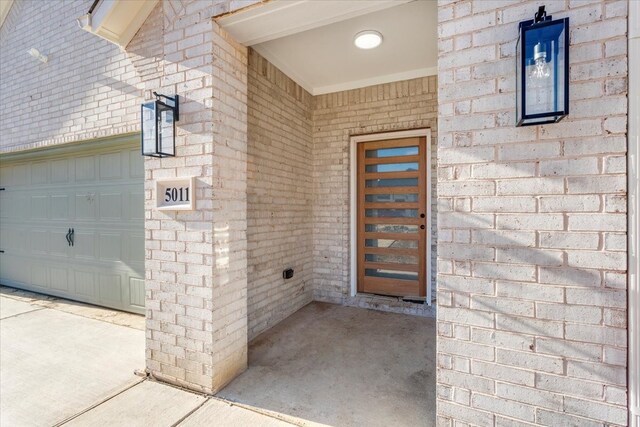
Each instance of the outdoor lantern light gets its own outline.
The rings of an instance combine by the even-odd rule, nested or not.
[[[156,97],[155,101],[145,103],[141,105],[142,135],[142,154],[146,156],[159,157],[175,156],[175,122],[179,120],[179,96],[170,97],[153,92]],[[164,98],[165,102],[159,99]]]
[[[569,18],[553,20],[551,15],[547,16],[544,5],[540,7],[533,20],[524,21],[519,23],[519,38],[516,46],[517,54],[517,87],[516,126],[534,125],[558,122],[569,113]]]

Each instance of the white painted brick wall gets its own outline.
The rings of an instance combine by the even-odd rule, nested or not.
[[[0,29],[0,91],[3,101],[0,105],[0,151],[12,151],[78,141],[133,132],[139,129],[139,106],[143,99],[143,78],[157,72],[158,59],[145,53],[153,52],[161,40],[160,33],[140,40],[131,51],[125,52],[108,42],[80,29],[75,19],[88,12],[92,0],[69,1],[16,1],[11,8],[5,23]],[[30,48],[35,48],[49,57],[48,63],[42,63],[27,53]],[[145,30],[151,36],[152,28]]]
[[[312,300],[312,234],[313,199],[312,192],[312,119],[313,97],[255,51],[249,50],[248,142],[248,231],[248,317],[250,339],[282,320]],[[282,273],[285,268],[294,268],[294,278],[283,280]]]
[[[438,392],[438,425],[626,425],[626,218],[625,213],[626,51],[626,1],[547,1],[547,10],[556,17],[571,17],[571,100],[569,117],[554,125],[515,128],[515,43],[518,21],[532,18],[540,1],[440,0],[439,5],[439,118],[440,130],[438,163],[439,252],[438,360],[447,362],[439,365],[438,378]],[[471,241],[456,247],[443,245],[444,240],[470,233]],[[454,333],[470,327],[470,335]]]

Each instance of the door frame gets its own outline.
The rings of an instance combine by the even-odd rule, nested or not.
[[[425,208],[428,213],[426,240],[426,302],[429,306],[433,305],[431,296],[432,286],[431,279],[432,269],[431,256],[432,252],[431,239],[433,218],[431,180],[432,172],[431,128],[419,129],[350,136],[350,181],[349,185],[350,229],[350,296],[354,298],[357,294],[357,216],[357,145],[360,143],[393,139],[416,137],[426,137],[426,157],[427,173],[426,204]]]

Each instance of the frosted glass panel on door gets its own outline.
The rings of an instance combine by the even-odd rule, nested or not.
[[[365,261],[368,262],[389,263],[408,264],[418,264],[417,256],[402,255],[382,254],[365,254]]]
[[[365,247],[382,248],[399,248],[414,249],[418,249],[418,240],[405,240],[383,239],[365,239]]]
[[[365,195],[365,202],[370,203],[387,203],[410,202],[418,202],[418,194],[402,194],[373,194]]]
[[[418,233],[418,225],[411,225],[389,224],[365,224],[365,232],[390,233]]]
[[[404,218],[418,218],[418,209],[365,209],[365,217],[375,217]]]
[[[370,158],[377,158],[392,157],[401,156],[418,155],[419,150],[417,146],[411,146],[409,147],[405,147],[387,148],[372,150],[366,150],[365,157]]]
[[[394,179],[383,179],[365,180],[365,186],[370,188],[375,187],[393,187],[418,186],[418,178],[398,178]]]
[[[384,278],[406,280],[418,280],[418,272],[403,271],[399,271],[384,269],[371,269],[367,268],[365,271],[365,276]]]
[[[365,172],[369,173],[382,172],[399,172],[414,171],[418,171],[418,162],[409,162],[407,163],[395,163],[379,164],[365,165]]]

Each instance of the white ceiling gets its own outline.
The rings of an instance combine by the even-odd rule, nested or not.
[[[253,8],[244,18],[242,12],[217,22],[247,45],[252,45],[254,49],[312,94],[315,95],[437,74],[437,2],[433,0],[397,1],[393,2],[376,0],[295,2],[278,0],[267,3],[274,10],[269,10],[264,6]],[[380,47],[370,50],[360,50],[353,45],[354,34],[364,30],[376,30],[383,34],[383,42]],[[333,12],[310,10],[312,5],[331,4]],[[284,36],[278,36],[283,33],[282,24],[300,21],[299,29],[287,28]],[[272,29],[271,36],[257,30],[268,21]],[[358,11],[350,11],[355,5],[360,5]],[[274,4],[280,8],[275,11]]]

